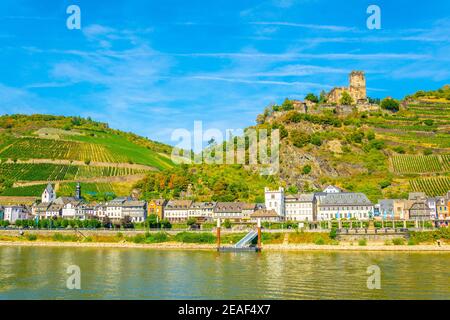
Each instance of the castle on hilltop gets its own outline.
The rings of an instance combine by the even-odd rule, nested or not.
[[[344,92],[348,92],[353,101],[353,104],[362,104],[367,103],[366,84],[365,73],[362,71],[352,71],[349,75],[349,87],[335,87],[328,93],[327,98],[327,102],[330,103],[340,104],[340,101]]]

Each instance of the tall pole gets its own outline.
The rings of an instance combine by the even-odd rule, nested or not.
[[[217,250],[219,250],[220,246],[220,237],[221,221],[219,217],[217,221],[217,226],[216,230],[217,234]]]
[[[257,241],[257,250],[260,251],[261,251],[261,220],[262,219],[258,218],[257,223],[258,240]]]

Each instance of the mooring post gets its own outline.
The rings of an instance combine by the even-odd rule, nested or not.
[[[220,237],[221,221],[219,217],[217,221],[217,226],[216,230],[217,234],[217,248],[219,251],[220,247],[220,241],[221,241]]]
[[[258,218],[257,223],[257,231],[258,235],[257,246],[258,251],[261,251],[261,220],[262,219]]]

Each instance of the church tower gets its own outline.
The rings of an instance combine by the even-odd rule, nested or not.
[[[49,182],[48,184],[43,193],[42,192],[41,201],[43,203],[48,203],[52,202],[56,200],[56,194],[51,184]]]
[[[76,190],[75,197],[78,201],[79,200],[81,199],[81,187],[79,181],[76,186]]]

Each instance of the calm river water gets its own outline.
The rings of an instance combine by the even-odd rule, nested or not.
[[[328,252],[281,252],[245,253],[220,253],[204,251],[185,251],[105,248],[62,248],[16,247],[0,247],[0,299],[339,299],[450,299],[450,253],[400,253]],[[68,290],[66,284],[69,265],[78,265],[81,271],[81,290]],[[367,285],[367,267],[377,265],[381,270],[381,289],[368,290]]]

